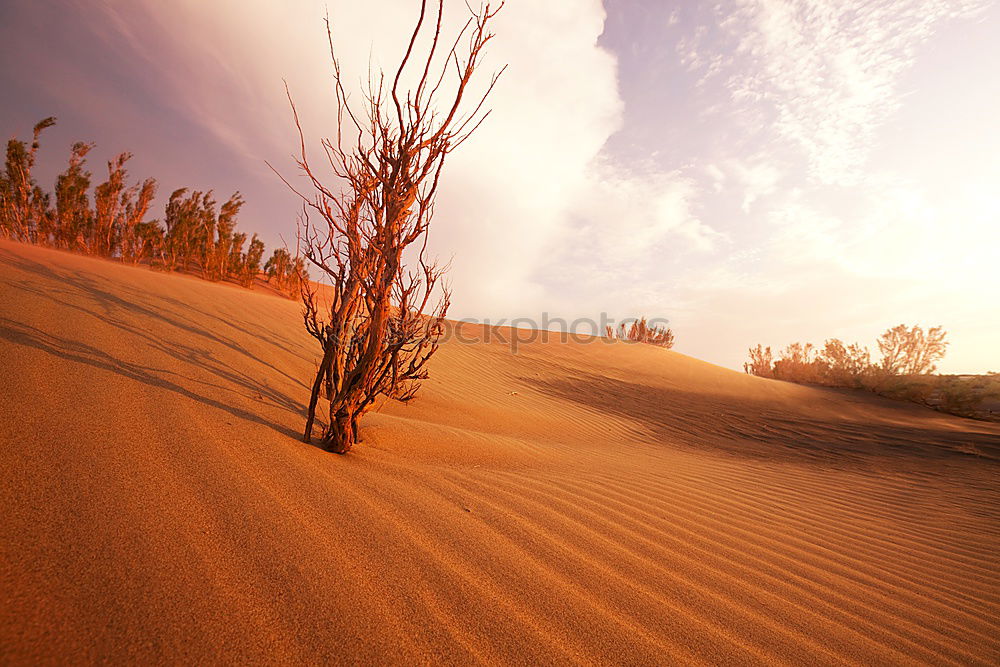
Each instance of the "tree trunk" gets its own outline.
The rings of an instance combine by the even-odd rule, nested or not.
[[[330,380],[328,371],[335,349],[333,345],[328,340],[324,356],[321,362],[313,386],[307,416],[307,421],[303,438],[303,442],[310,443],[316,407],[321,389],[325,386],[328,401],[332,399],[332,386]]]
[[[347,454],[357,440],[359,415],[342,410],[337,413],[325,431],[322,441],[322,447],[327,451],[340,454]]]

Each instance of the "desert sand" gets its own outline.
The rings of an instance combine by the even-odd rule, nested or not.
[[[751,377],[652,346],[558,341],[523,344],[518,353],[471,324],[463,332],[480,343],[444,343],[416,402],[387,405],[362,421],[362,443],[348,456],[331,455],[299,440],[318,347],[302,330],[298,304],[274,295],[5,242],[0,245],[0,664],[119,662],[578,663],[997,664],[1000,654],[1000,426],[953,417],[861,393],[801,386]]]

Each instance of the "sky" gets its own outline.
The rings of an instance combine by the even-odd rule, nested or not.
[[[952,373],[1000,371],[1000,81],[1000,3],[988,0],[736,0],[720,3],[655,0],[510,0],[497,18],[482,77],[508,65],[490,100],[492,114],[476,135],[448,158],[431,233],[431,250],[451,265],[452,317],[500,321],[645,316],[669,319],[680,352],[739,370],[750,346],[839,338],[873,347],[876,335],[895,324],[943,325],[951,343],[940,371]],[[336,119],[323,14],[329,11],[335,49],[359,93],[369,67],[393,69],[419,10],[417,0],[330,1],[6,0],[0,8],[0,130],[24,138],[38,119],[54,114],[59,122],[43,136],[38,179],[49,188],[77,139],[97,142],[89,165],[97,177],[109,157],[128,149],[132,180],[153,176],[160,182],[158,210],[174,188],[213,189],[221,200],[237,189],[246,197],[239,228],[260,234],[271,248],[294,242],[297,201],[265,163],[294,179],[295,133],[283,83],[296,101],[313,156],[321,137],[335,135]],[[446,30],[465,21],[465,2],[445,0]]]

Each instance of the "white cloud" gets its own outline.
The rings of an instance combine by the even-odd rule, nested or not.
[[[653,171],[642,174],[630,173],[606,161],[595,165],[580,202],[579,217],[586,220],[582,232],[592,238],[600,237],[600,254],[618,264],[630,263],[656,254],[666,244],[704,251],[712,250],[725,236],[700,220],[695,211],[699,193],[695,182],[678,172],[665,173]]]
[[[732,160],[729,166],[735,174],[736,181],[743,186],[743,193],[741,208],[744,213],[749,213],[752,205],[760,199],[774,193],[782,177],[782,173],[773,165],[759,158],[747,160]]]
[[[595,162],[578,197],[571,224],[555,238],[549,249],[549,261],[539,271],[539,279],[551,287],[571,309],[570,315],[593,315],[604,310],[616,317],[629,317],[644,314],[657,317],[672,316],[676,308],[676,277],[689,267],[711,262],[722,249],[731,250],[729,237],[706,223],[698,213],[705,195],[694,179],[683,171],[664,172],[651,168],[631,169],[604,159]]]
[[[711,187],[716,194],[722,192],[726,178],[725,172],[716,164],[710,163],[704,168],[706,175],[710,178],[712,185]]]
[[[738,39],[739,67],[729,78],[728,87],[734,102],[767,103],[774,113],[773,132],[804,151],[812,178],[822,184],[851,184],[859,181],[858,169],[865,163],[876,131],[901,104],[900,75],[913,64],[918,46],[929,37],[934,26],[943,19],[979,10],[988,4],[982,0],[905,0],[898,2],[872,2],[868,0],[818,0],[806,3],[789,0],[745,0],[721,23]]]
[[[493,112],[474,137],[448,158],[431,239],[432,249],[445,259],[454,255],[451,278],[457,286],[454,312],[459,315],[514,312],[531,302],[541,308],[540,288],[530,280],[543,251],[576,211],[580,195],[594,179],[587,169],[622,122],[615,58],[596,44],[605,22],[601,1],[510,2],[497,17],[479,82],[488,82],[491,73],[507,63],[509,67],[488,102]],[[163,3],[148,0],[143,6],[106,3],[103,8],[119,26],[147,26],[147,41],[129,43],[171,90],[170,98],[227,144],[244,160],[277,162],[287,173],[293,170],[287,157],[297,147],[281,79],[287,79],[311,144],[312,156],[320,156],[318,138],[336,132],[323,2],[277,3],[236,1]],[[348,82],[358,81],[357,101],[369,67],[392,70],[401,56],[419,9],[411,0],[358,3],[342,0],[329,4],[334,43]],[[468,15],[464,2],[447,2],[443,34],[454,34]]]

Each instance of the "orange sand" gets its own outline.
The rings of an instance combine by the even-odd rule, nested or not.
[[[444,344],[419,399],[410,406],[392,404],[363,421],[363,444],[345,458],[298,441],[317,349],[301,328],[297,304],[271,295],[5,242],[0,245],[0,507],[0,663],[79,662],[414,662],[603,663],[996,664],[1000,658],[1000,426],[960,419],[858,393],[806,387],[749,377],[661,349],[623,344],[532,343],[513,356],[504,343]]]

